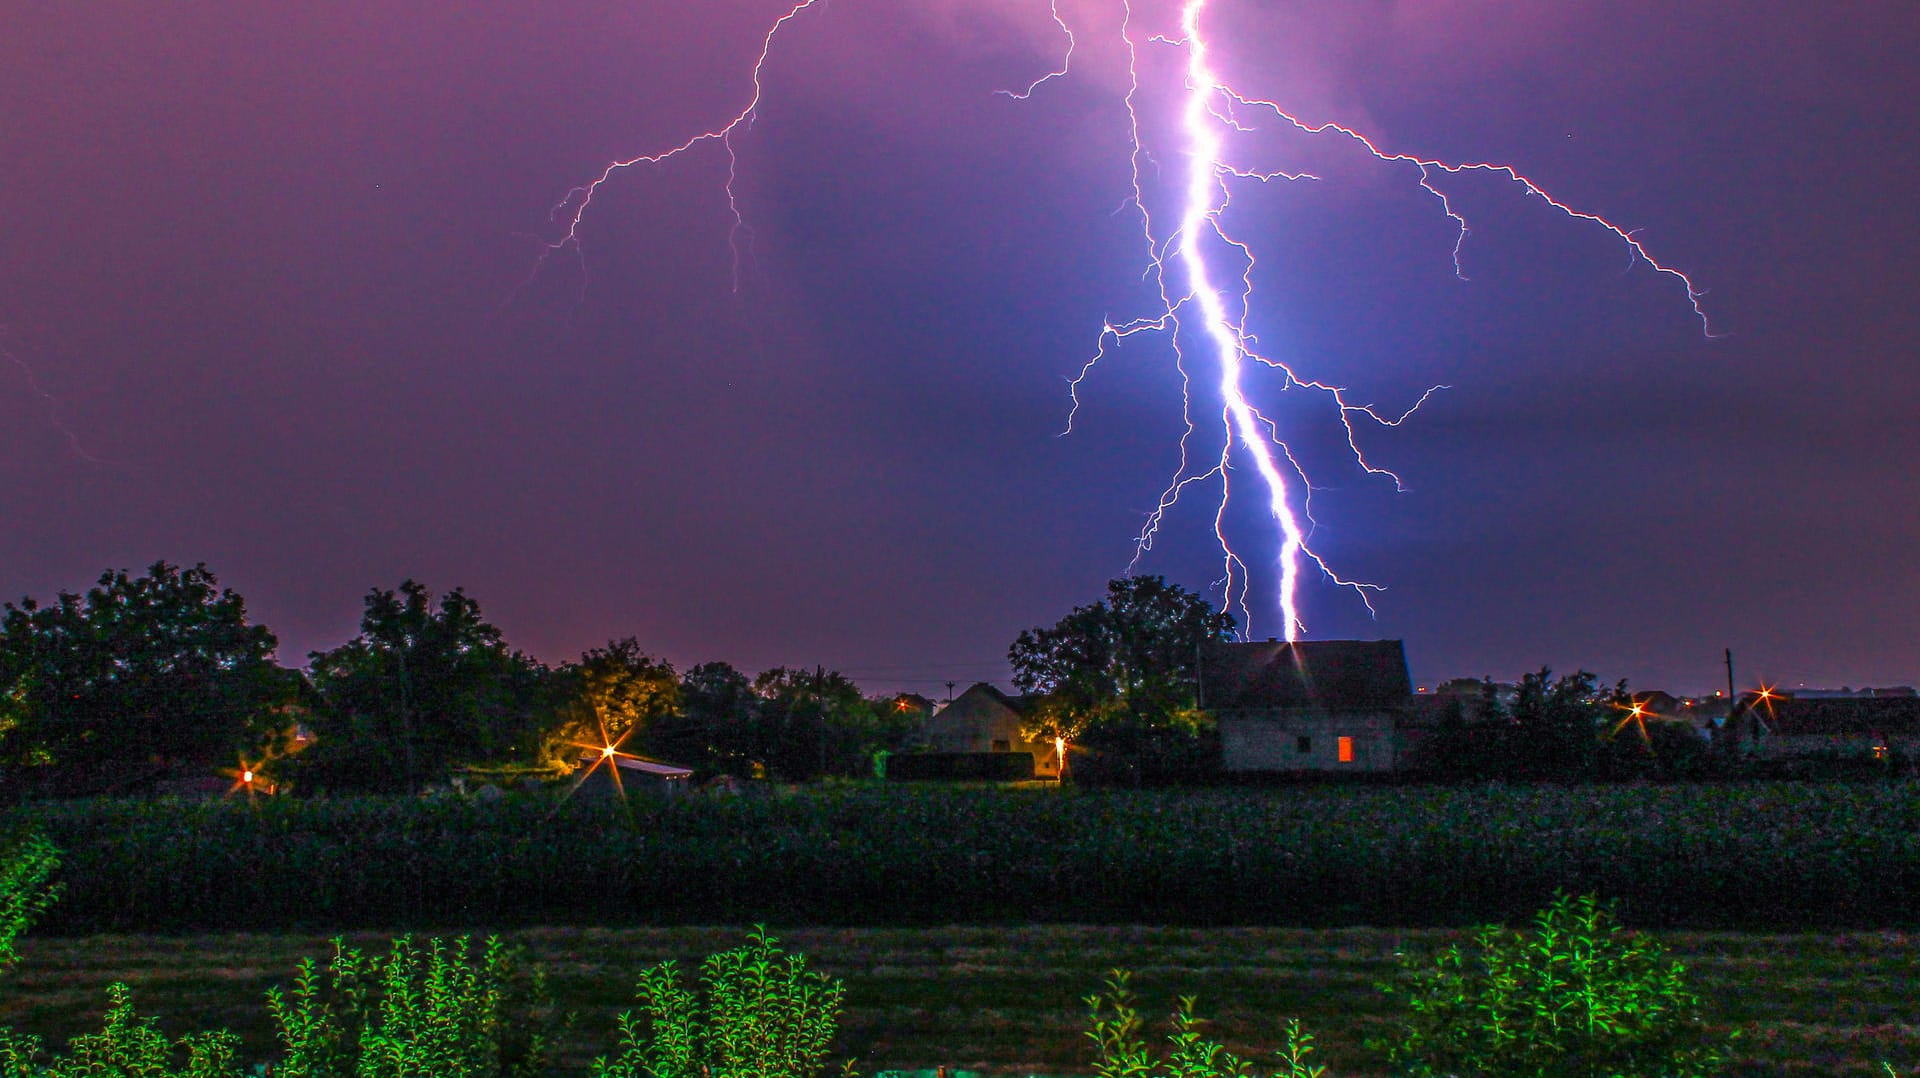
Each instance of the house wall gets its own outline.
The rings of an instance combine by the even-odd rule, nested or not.
[[[1391,712],[1335,713],[1275,709],[1268,711],[1248,711],[1218,717],[1223,766],[1229,772],[1306,770],[1372,772],[1393,771],[1397,756],[1396,718]],[[1353,761],[1344,763],[1338,760],[1338,739],[1343,736],[1353,738]],[[1309,738],[1309,752],[1299,752],[1300,737]]]

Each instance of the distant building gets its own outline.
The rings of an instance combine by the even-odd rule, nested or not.
[[[1033,703],[1031,698],[1010,696],[983,682],[973,685],[932,716],[923,727],[921,750],[938,753],[1029,753],[1033,756],[1035,776],[1043,778],[1058,778],[1060,760],[1053,744],[1026,740],[1021,733],[1022,724]]]
[[[1320,641],[1267,643],[1218,643],[1203,651],[1199,670],[1201,706],[1217,717],[1224,769],[1230,772],[1387,772],[1403,765],[1403,746],[1413,693],[1401,641]]]
[[[1857,689],[1846,686],[1837,689],[1831,688],[1810,688],[1803,685],[1792,688],[1783,694],[1796,699],[1857,698],[1890,697],[1912,697],[1917,695],[1914,686],[1897,686],[1881,688],[1863,687]]]
[[[588,750],[581,753],[576,774],[582,773],[576,793],[590,796],[634,795],[643,794],[665,798],[679,797],[690,789],[691,769],[624,754],[605,756],[601,752]]]
[[[1662,690],[1640,690],[1629,693],[1630,703],[1637,707],[1645,716],[1672,719],[1680,717],[1683,709],[1682,699]]]
[[[875,700],[875,706],[892,716],[897,716],[909,719],[915,722],[923,722],[938,710],[939,705],[921,694],[903,692]]]
[[[1737,751],[1759,760],[1780,761],[1884,759],[1895,753],[1910,761],[1920,754],[1920,695],[1827,696],[1803,697],[1799,694],[1744,693],[1725,724]]]

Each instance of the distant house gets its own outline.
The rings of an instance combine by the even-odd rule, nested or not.
[[[1389,772],[1401,766],[1413,694],[1402,641],[1327,641],[1268,643],[1219,643],[1202,652],[1200,667],[1200,704],[1218,719],[1223,765],[1228,772]]]
[[[1910,761],[1920,754],[1920,696],[1819,696],[1807,698],[1795,694],[1745,693],[1737,703],[1725,727],[1738,751],[1755,759],[1782,762],[1813,760],[1851,760],[1884,759],[1896,753]]]
[[[915,722],[922,723],[939,709],[939,705],[923,695],[903,692],[882,699],[876,702],[888,715],[902,717]]]
[[[1641,713],[1647,716],[1672,719],[1681,717],[1683,710],[1682,700],[1663,690],[1640,690],[1630,693],[1630,703],[1639,708]]]
[[[1033,702],[1030,698],[1010,696],[983,682],[973,685],[930,717],[923,728],[920,749],[936,753],[1030,753],[1034,761],[1034,775],[1043,778],[1058,778],[1060,760],[1053,744],[1029,741],[1021,736],[1022,723]]]

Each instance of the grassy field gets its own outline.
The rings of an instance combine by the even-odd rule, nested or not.
[[[1087,1073],[1082,997],[1098,989],[1109,968],[1130,968],[1149,1015],[1163,1015],[1175,995],[1199,994],[1201,1011],[1230,1048],[1257,1058],[1274,1050],[1283,1017],[1301,1016],[1334,1076],[1384,1074],[1360,1043],[1393,1020],[1373,984],[1393,971],[1395,951],[1422,954],[1466,935],[1446,930],[1207,928],[1032,926],[913,929],[794,929],[778,932],[784,943],[850,986],[840,1042],[865,1073],[943,1065],[1007,1075]],[[1893,1060],[1903,1075],[1920,1071],[1920,934],[1861,932],[1796,935],[1675,931],[1656,934],[1685,963],[1715,1025],[1742,1033],[1734,1075],[1878,1075],[1877,1060]],[[143,1014],[157,1014],[168,1033],[223,1025],[243,1034],[247,1060],[265,1060],[275,1051],[262,997],[270,984],[288,984],[297,959],[330,953],[325,936],[224,935],[191,937],[103,936],[22,941],[23,962],[0,983],[0,1022],[59,1041],[96,1025],[108,981],[133,984]],[[577,1068],[612,1045],[612,1018],[628,1005],[636,973],[669,956],[687,964],[742,941],[740,928],[679,928],[537,929],[508,934],[548,971],[560,1004],[580,1015],[561,1062]],[[383,951],[385,936],[355,935],[352,942]]]

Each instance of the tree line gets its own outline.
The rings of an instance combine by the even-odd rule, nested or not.
[[[927,710],[915,697],[866,698],[852,680],[834,670],[775,668],[751,677],[723,662],[701,663],[681,673],[627,637],[553,667],[514,649],[461,588],[438,596],[415,580],[366,594],[358,635],[336,648],[311,653],[303,670],[278,664],[274,633],[248,620],[244,600],[201,563],[187,569],[160,561],[139,576],[111,569],[86,593],[63,592],[47,604],[26,597],[0,613],[0,789],[15,796],[138,792],[224,770],[237,785],[347,791],[417,791],[465,772],[497,780],[564,775],[584,753],[610,746],[708,771],[792,780],[871,773],[876,754],[901,748]]]
[[[141,575],[108,570],[88,592],[6,604],[0,617],[0,793],[60,795],[139,791],[224,768],[238,785],[348,791],[417,791],[462,774],[497,783],[565,774],[586,754],[610,747],[715,773],[792,780],[873,774],[878,756],[908,748],[931,705],[911,695],[869,698],[841,672],[777,667],[751,677],[721,661],[680,670],[646,653],[635,638],[614,640],[554,667],[513,649],[462,589],[438,595],[413,580],[366,593],[358,636],[294,669],[275,662],[277,640],[203,564],[186,569],[161,561]],[[1023,733],[1029,741],[1068,748],[1069,772],[1077,780],[1129,784],[1217,779],[1222,769],[1216,722],[1198,701],[1198,658],[1204,647],[1236,638],[1232,615],[1156,575],[1111,580],[1104,598],[1020,635],[1007,653],[1017,687],[1027,695]],[[1458,699],[1430,725],[1400,774],[1437,781],[1575,781],[1649,775],[1680,777],[1726,769],[1694,733],[1665,724],[1619,722],[1630,699],[1624,681],[1607,687],[1585,670],[1556,678],[1543,668],[1503,695],[1489,681],[1480,699]]]
[[[1199,703],[1199,655],[1209,645],[1236,640],[1234,619],[1200,596],[1152,575],[1111,580],[1102,600],[1075,609],[1055,625],[1022,632],[1008,653],[1016,685],[1033,696],[1023,732],[1032,741],[1069,743],[1079,749],[1067,758],[1080,781],[1127,784],[1218,780],[1223,770],[1215,717]],[[1575,782],[1646,778],[1705,778],[1738,770],[1727,739],[1713,747],[1685,723],[1656,721],[1637,709],[1624,679],[1608,686],[1586,670],[1558,676],[1546,668],[1527,674],[1508,692],[1486,679],[1477,694],[1454,697],[1437,715],[1419,722],[1393,777],[1428,782]]]

